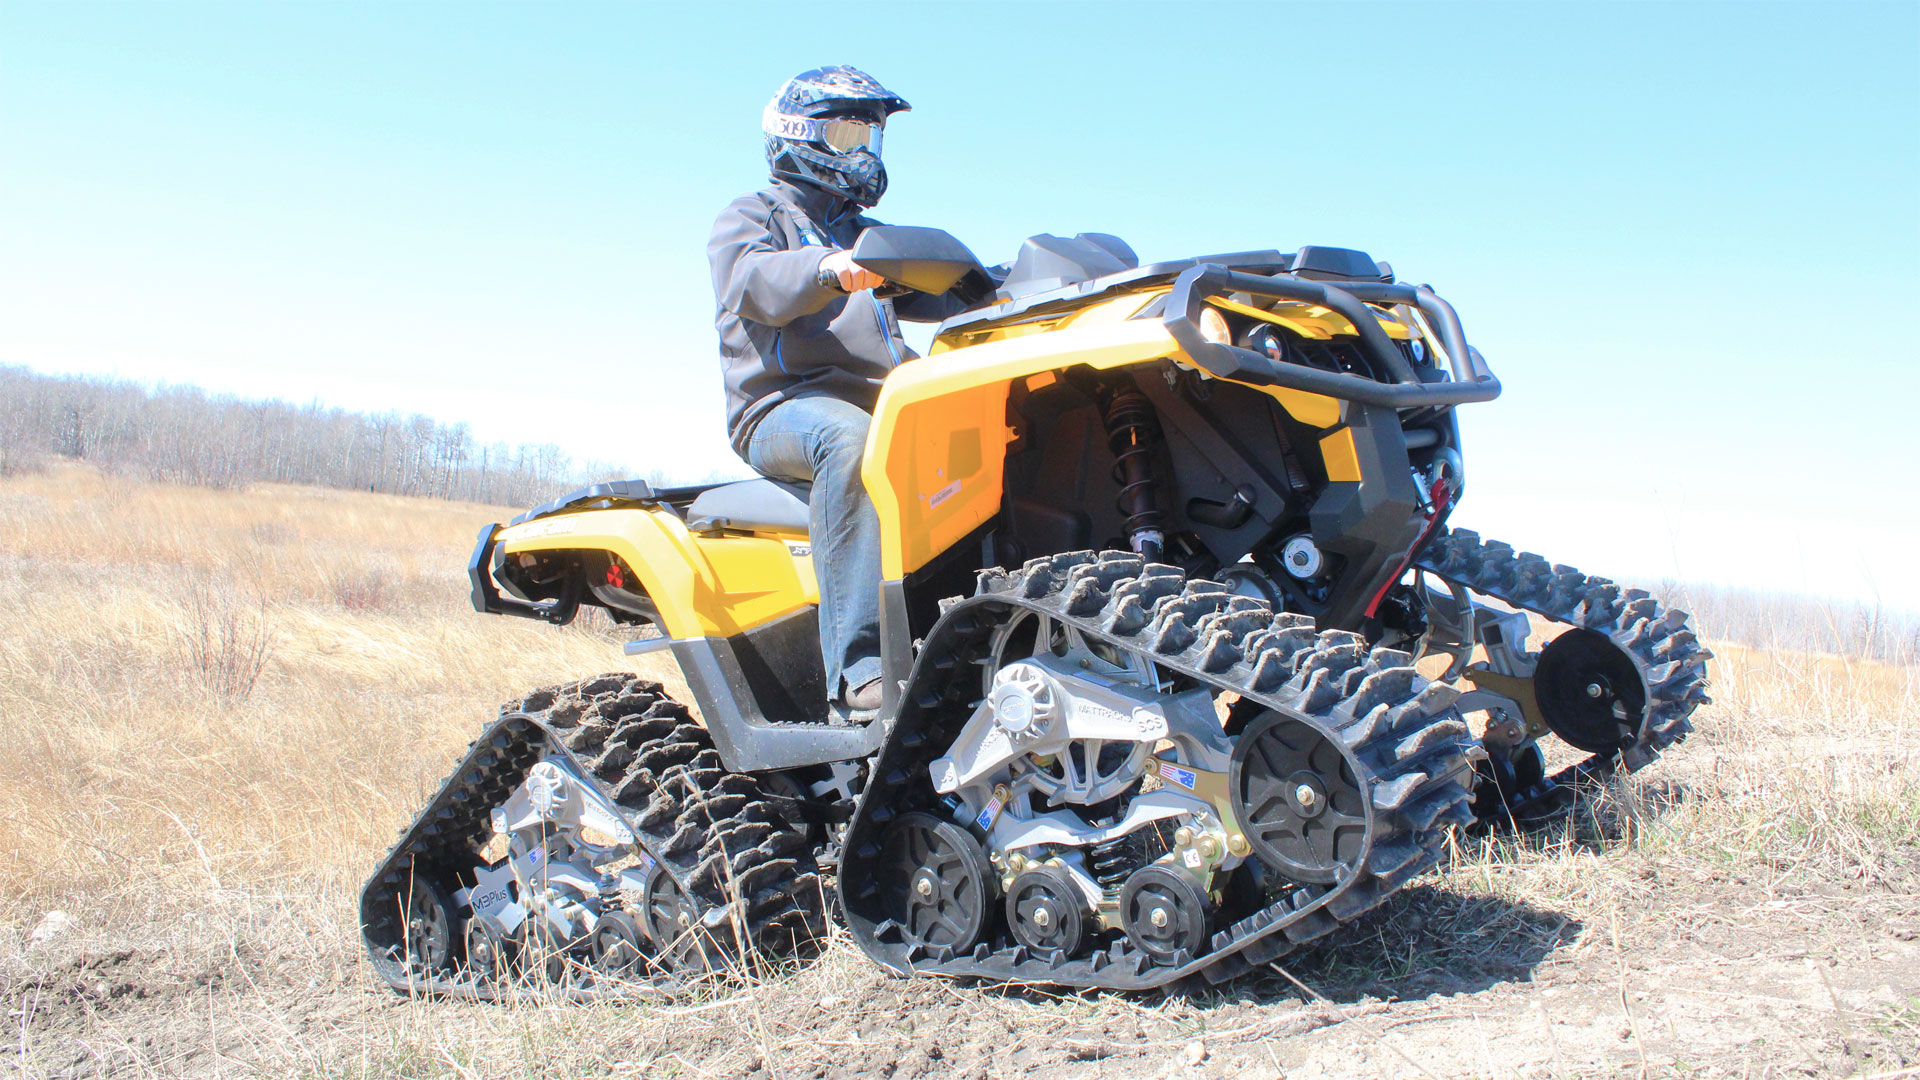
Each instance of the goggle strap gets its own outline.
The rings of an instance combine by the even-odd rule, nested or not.
[[[770,102],[763,112],[762,126],[765,133],[780,138],[801,141],[823,141],[824,124],[817,119],[782,113]]]
[[[788,114],[779,111],[772,102],[763,111],[762,127],[766,134],[783,139],[821,143],[827,143],[826,131],[828,124],[837,122]],[[881,125],[871,125],[870,147],[877,152]]]

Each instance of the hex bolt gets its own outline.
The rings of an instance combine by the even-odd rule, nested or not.
[[[1050,912],[1046,907],[1042,906],[1034,910],[1031,917],[1033,922],[1038,926],[1044,928],[1049,926],[1052,920]]]
[[[1189,845],[1193,840],[1194,834],[1192,829],[1185,826],[1177,828],[1174,835],[1175,845],[1183,847]]]
[[[1221,847],[1219,840],[1211,834],[1200,838],[1197,845],[1198,851],[1204,858],[1211,859],[1220,855]]]
[[[1148,921],[1156,928],[1165,928],[1171,919],[1166,908],[1157,906],[1151,910]]]
[[[1594,699],[1598,699],[1604,696],[1605,692],[1605,688],[1598,682],[1588,683],[1585,689],[1587,696]]]
[[[1228,838],[1227,847],[1230,852],[1237,856],[1245,856],[1251,852],[1251,845],[1244,835],[1239,833],[1234,833]]]
[[[934,890],[931,880],[922,876],[917,882],[915,887],[918,894],[924,899],[929,899],[933,896]]]
[[[1297,802],[1304,808],[1310,808],[1315,805],[1318,797],[1317,793],[1311,785],[1303,783],[1296,786],[1295,797]]]

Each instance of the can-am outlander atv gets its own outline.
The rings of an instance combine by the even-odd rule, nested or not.
[[[1221,980],[1337,930],[1436,863],[1450,827],[1551,814],[1578,785],[1640,766],[1688,732],[1709,657],[1678,613],[1647,595],[1446,526],[1464,482],[1456,405],[1492,400],[1501,388],[1446,301],[1360,252],[1319,246],[1144,265],[1114,236],[1036,237],[998,274],[938,230],[885,227],[864,233],[853,258],[902,289],[960,293],[977,306],[940,326],[929,354],[890,373],[874,413],[863,473],[882,525],[884,705],[872,723],[840,723],[825,707],[805,487],[765,479],[659,491],[639,480],[591,486],[482,532],[469,566],[476,609],[566,624],[584,604],[653,631],[626,651],[671,650],[700,717],[636,674],[614,674],[533,693],[489,725],[364,887],[360,918],[376,971],[398,990],[493,997],[534,981],[578,997],[775,960],[809,948],[837,909],[861,950],[889,970],[1084,987],[1145,988],[1197,973]],[[1539,742],[1550,734],[1591,756],[1549,777]],[[1567,627],[1539,649],[1529,647],[1530,617]],[[1478,739],[1463,716],[1486,714]]]

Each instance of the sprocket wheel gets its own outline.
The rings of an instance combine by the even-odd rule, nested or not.
[[[1269,712],[1248,725],[1235,744],[1228,776],[1234,809],[1259,859],[1299,880],[1323,883],[1335,882],[1343,868],[1353,866],[1361,856],[1367,836],[1366,806],[1349,764],[1338,747],[1304,723],[1277,712]]]
[[[1015,938],[1039,955],[1069,959],[1078,954],[1086,936],[1086,906],[1082,895],[1065,871],[1050,865],[1024,871],[1015,879],[1006,897],[1006,917]]]
[[[1206,897],[1190,877],[1157,865],[1150,865],[1136,871],[1127,878],[1120,895],[1120,910],[1125,931],[1134,946],[1158,962],[1165,964],[1178,964],[1202,954],[1207,942]]]
[[[909,941],[940,957],[970,949],[986,930],[991,869],[974,838],[954,824],[922,811],[902,815],[890,828],[883,842],[879,867],[890,893],[888,907]]]

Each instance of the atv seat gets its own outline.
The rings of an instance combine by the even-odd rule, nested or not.
[[[690,528],[698,532],[719,529],[808,533],[809,529],[808,501],[811,485],[761,478],[718,485],[701,492],[687,507],[686,516]]]

